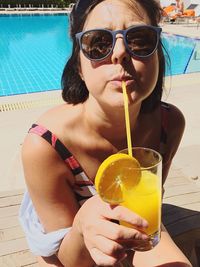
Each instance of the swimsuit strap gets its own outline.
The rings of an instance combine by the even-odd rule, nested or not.
[[[66,162],[74,175],[76,175],[83,171],[80,165],[73,155],[71,153],[65,146],[57,137],[56,135],[51,132],[43,126],[35,124],[33,124],[31,128],[30,128],[28,132],[31,133],[37,134],[38,135],[45,139],[58,153],[62,159]]]
[[[169,115],[170,107],[168,103],[162,102],[161,103],[161,127],[160,144],[160,151],[162,155],[164,155],[166,151],[167,139],[167,134],[169,122]]]
[[[51,132],[43,126],[35,124],[34,123],[30,129],[29,128],[29,133],[33,133],[38,135],[45,139],[57,152],[64,161],[68,166],[74,175],[75,176],[75,180],[74,191],[76,198],[80,205],[82,205],[85,201],[96,193],[93,182],[89,179],[83,170],[79,163],[71,153],[65,146],[57,137],[56,135]]]

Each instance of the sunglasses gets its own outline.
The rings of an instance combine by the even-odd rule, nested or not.
[[[114,48],[116,40],[116,34],[122,34],[125,46],[130,55],[137,58],[146,58],[151,56],[157,49],[162,28],[149,25],[136,25],[138,26],[133,26],[125,30],[119,30],[113,31],[106,29],[95,29],[82,32],[76,34],[76,37],[79,43],[80,48],[85,56],[89,59],[93,61],[99,61],[104,59],[109,56],[112,52]]]

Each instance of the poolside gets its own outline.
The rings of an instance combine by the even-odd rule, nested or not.
[[[62,102],[59,89],[58,91],[47,92],[5,97],[1,97],[1,104],[11,103],[15,104],[13,110],[0,113],[0,127],[1,137],[0,142],[1,152],[0,171],[1,169],[0,192],[0,224],[1,228],[0,259],[0,266],[4,267],[21,266],[39,266],[35,263],[35,259],[28,250],[25,239],[17,220],[17,213],[22,194],[25,188],[22,171],[19,159],[21,145],[28,129],[40,114],[52,106]],[[189,74],[174,76],[171,79],[171,85],[169,77],[166,80],[166,94],[163,96],[163,100],[173,103],[179,107],[185,115],[186,121],[186,129],[178,151],[173,162],[172,166],[166,186],[165,202],[174,204],[196,211],[200,211],[200,166],[199,162],[200,148],[200,110],[199,106],[200,92],[200,73]],[[185,35],[192,37],[199,37],[200,31],[195,25],[185,26],[187,25],[167,25],[163,25],[163,31]],[[26,105],[17,105],[22,102],[30,104]]]
[[[56,14],[51,14],[43,13],[43,15],[36,13],[27,15],[27,13],[19,14],[0,15],[0,23],[2,27],[0,28],[1,38],[0,54],[2,54],[0,68],[0,96],[5,96],[21,94],[28,94],[34,92],[39,92],[50,91],[56,89],[60,89],[60,79],[65,63],[71,52],[72,43],[67,33],[69,29],[69,20],[67,15],[62,13]],[[162,36],[163,44],[171,60],[171,69],[166,64],[166,75],[173,75],[185,73],[200,72],[200,66],[196,58],[200,57],[200,39],[197,38],[193,39],[179,35],[166,33],[164,28]]]
[[[69,13],[71,10],[71,8],[25,8],[17,9],[19,10],[12,8],[8,8],[3,10],[1,8],[0,10],[0,14],[43,14],[61,13]]]

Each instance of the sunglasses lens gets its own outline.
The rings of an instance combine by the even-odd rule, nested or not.
[[[158,40],[157,33],[154,29],[146,27],[141,27],[137,29],[137,28],[130,29],[127,33],[126,38],[128,46],[133,55],[140,57],[145,57],[152,54],[155,50],[156,49]]]
[[[112,49],[113,41],[112,35],[108,32],[104,30],[91,30],[93,31],[88,31],[84,33],[81,40],[82,50],[85,55],[92,60],[97,60],[101,59],[105,57],[109,54]]]

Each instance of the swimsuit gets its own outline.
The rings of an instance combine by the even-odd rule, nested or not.
[[[75,158],[60,140],[52,133],[44,127],[40,125],[35,124],[34,123],[29,131],[29,133],[33,133],[38,135],[45,139],[46,141],[50,143],[53,148],[54,146],[54,148],[62,159],[64,161],[65,161],[68,166],[75,177],[75,187],[73,188],[76,196],[77,201],[82,205],[87,199],[96,193],[93,182],[87,177],[77,160]]]
[[[71,228],[66,228],[55,231],[49,233],[45,233],[44,229],[40,222],[30,197],[28,191],[26,191],[20,207],[19,218],[20,222],[25,233],[28,244],[30,249],[33,254],[46,257],[55,254],[58,250],[61,242],[65,235],[69,232]],[[40,125],[33,124],[28,133],[33,133],[38,135],[45,139],[57,152],[62,159],[68,166],[72,172],[75,178],[75,185],[73,188],[76,198],[81,206],[87,199],[96,194],[96,191],[93,183],[87,176],[76,159],[59,139],[52,133],[44,127]],[[165,153],[165,149],[167,142],[167,132],[168,122],[169,106],[167,103],[161,102],[161,124],[160,147],[160,154],[164,157]]]

